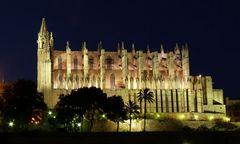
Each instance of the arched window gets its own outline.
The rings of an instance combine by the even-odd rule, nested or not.
[[[110,79],[110,85],[111,89],[114,89],[115,87],[115,75],[113,74],[111,74]]]
[[[60,55],[58,58],[58,69],[60,69],[61,71],[62,67],[62,57]]]
[[[113,61],[114,60],[110,57],[107,57],[106,62],[106,63],[107,68],[105,69],[112,69]]]
[[[78,60],[76,56],[74,58],[74,70],[77,70],[78,66]]]
[[[95,58],[91,57],[89,59],[89,69],[93,69],[94,65],[94,59]]]

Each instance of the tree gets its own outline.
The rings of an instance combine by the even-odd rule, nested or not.
[[[64,124],[66,129],[67,128],[70,131],[75,130],[73,131],[78,131],[79,129],[80,128],[76,125],[79,123],[82,123],[83,121],[83,115],[86,111],[86,106],[85,102],[84,97],[79,96],[79,90],[76,91],[72,91],[69,95],[60,95],[59,100],[55,107],[55,109],[57,113],[57,119],[59,122]]]
[[[140,105],[143,100],[144,102],[144,132],[146,129],[146,120],[147,106],[146,106],[148,101],[148,103],[153,103],[154,99],[153,96],[153,92],[149,91],[151,90],[147,88],[144,89],[139,91],[141,92],[138,93],[138,100],[140,101]]]
[[[42,113],[46,108],[46,104],[44,103],[43,96],[42,94],[37,92],[36,84],[33,81],[29,80],[20,80],[11,85],[7,85],[4,89],[2,100],[3,102],[2,110],[3,120],[5,123],[10,121],[14,121],[15,125],[20,127],[18,128],[26,128],[34,117],[35,116],[39,114],[39,112]]]
[[[89,88],[85,87],[77,90],[73,90],[69,95],[63,95],[59,97],[59,100],[55,108],[57,112],[57,119],[61,122],[67,125],[68,124],[72,123],[73,127],[74,125],[75,127],[76,119],[79,119],[79,122],[83,122],[84,115],[85,117],[91,123],[89,124],[90,128],[90,132],[93,126],[93,121],[97,118],[97,114],[99,114],[99,112],[102,112],[106,102],[107,96],[101,89],[93,87]],[[83,126],[83,124],[80,125]]]
[[[117,133],[119,130],[119,122],[122,122],[127,119],[126,112],[126,110],[124,108],[124,104],[123,100],[121,96],[114,96],[116,95],[113,96],[108,98],[107,101],[107,102],[105,110],[107,113],[107,117],[112,121],[116,123],[117,123]]]
[[[103,113],[104,107],[106,106],[107,96],[100,88],[92,87],[91,87],[86,91],[85,96],[87,96],[87,109],[86,116],[90,122],[90,131],[92,130],[94,122],[94,120],[99,118],[99,114]]]
[[[133,101],[129,100],[129,101],[125,106],[126,109],[128,114],[129,114],[130,123],[129,126],[129,131],[131,131],[132,119],[134,117],[139,114],[139,110],[138,112],[139,108],[139,106],[135,103]]]

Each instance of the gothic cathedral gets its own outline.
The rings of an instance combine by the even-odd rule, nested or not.
[[[81,51],[72,51],[69,42],[67,42],[65,51],[55,50],[53,34],[48,32],[45,20],[43,17],[37,42],[38,46],[37,55],[37,81],[38,91],[44,93],[44,100],[51,109],[56,105],[60,94],[65,94],[82,87],[97,87],[102,89],[108,96],[119,95],[127,102],[130,99],[138,103],[137,99],[137,95],[140,89],[149,88],[154,94],[154,103],[147,105],[149,113],[154,113],[177,114],[181,113],[190,116],[191,113],[195,113],[205,115],[212,113],[216,115],[225,115],[226,112],[224,102],[223,89],[213,89],[212,79],[211,76],[190,76],[188,45],[186,44],[180,47],[177,43],[174,50],[166,53],[161,45],[160,51],[151,52],[148,47],[146,53],[141,50],[135,50],[134,44],[129,52],[122,43],[117,45],[116,51],[105,51],[100,41],[96,51],[88,51],[86,42],[82,43]]]

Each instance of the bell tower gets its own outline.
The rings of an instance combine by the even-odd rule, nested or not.
[[[52,99],[51,95],[52,89],[52,61],[53,43],[53,34],[48,32],[45,20],[43,17],[39,33],[38,34],[38,38],[37,42],[38,46],[37,55],[37,91],[43,93],[44,97],[44,100],[48,107],[53,107]]]

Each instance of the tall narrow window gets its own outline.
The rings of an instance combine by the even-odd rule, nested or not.
[[[114,89],[115,87],[115,78],[114,74],[111,74],[110,79],[110,85],[111,89]]]
[[[92,87],[96,87],[96,80],[95,76],[93,76],[92,81]]]
[[[78,60],[76,56],[74,58],[74,70],[77,70],[78,66]]]
[[[58,58],[58,69],[61,70],[62,70],[62,57],[60,55]]]
[[[63,79],[62,75],[59,75],[59,87],[62,88],[63,88]]]
[[[89,69],[93,69],[94,65],[94,59],[95,58],[91,57],[89,59]]]
[[[111,57],[107,57],[106,62],[107,69],[112,69],[113,59]]]
[[[80,77],[76,76],[76,87],[78,90],[79,86],[79,78]]]

